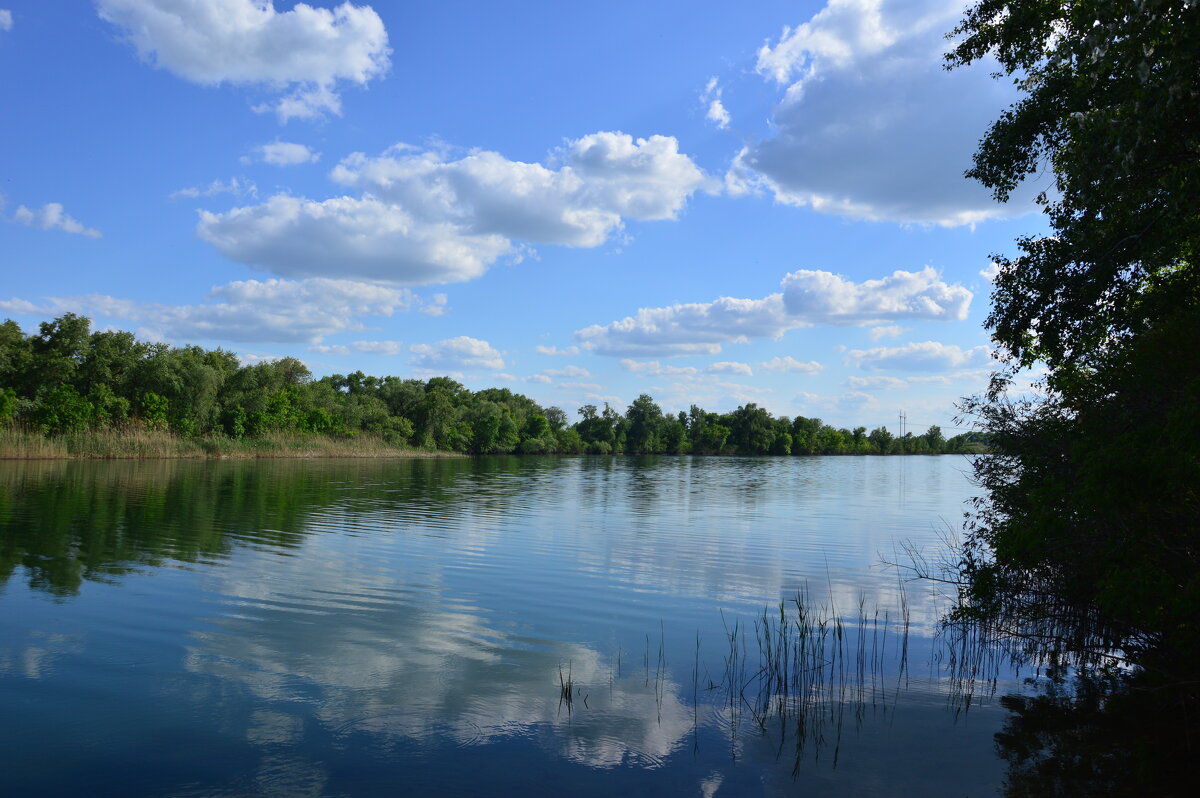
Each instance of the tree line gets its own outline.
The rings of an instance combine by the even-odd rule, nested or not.
[[[558,407],[543,407],[531,398],[502,387],[472,391],[447,376],[422,379],[369,376],[360,371],[314,379],[307,366],[293,357],[243,366],[231,351],[139,341],[127,331],[92,331],[89,318],[69,313],[39,325],[39,332],[27,336],[12,319],[0,324],[0,425],[19,425],[49,436],[71,432],[139,427],[187,437],[220,435],[238,439],[293,433],[348,437],[371,435],[397,446],[477,454],[517,453],[822,455],[847,454],[934,454],[981,451],[986,440],[977,432],[945,438],[937,425],[920,435],[895,436],[884,427],[835,428],[816,418],[775,416],[752,402],[727,413],[711,413],[693,404],[687,412],[664,413],[648,394],[639,396],[623,413],[606,404],[581,406],[576,424]]]

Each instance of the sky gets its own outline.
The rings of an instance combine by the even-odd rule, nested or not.
[[[898,427],[901,411],[918,435],[931,423],[953,431],[956,401],[982,390],[995,363],[986,329],[994,254],[1015,254],[1015,238],[1047,231],[1033,197],[1053,187],[1045,175],[1033,175],[1003,206],[963,174],[990,122],[1018,96],[987,61],[948,73],[941,59],[966,4],[955,0],[862,0],[729,2],[352,2],[235,0],[0,0],[0,313],[28,331],[68,311],[88,315],[97,329],[133,330],[141,339],[233,350],[245,364],[293,355],[319,376],[352,372],[422,378],[448,374],[474,390],[501,386],[569,411],[607,402],[620,409],[644,392],[672,413],[694,404],[721,412],[752,401],[778,415],[817,417],[837,426]]]

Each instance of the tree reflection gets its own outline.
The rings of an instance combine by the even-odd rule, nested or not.
[[[1107,669],[1071,673],[1053,668],[1036,695],[1008,695],[1000,702],[1012,714],[996,737],[998,751],[1009,767],[1005,794],[1013,798],[1031,798],[1045,796],[1114,796],[1143,795],[1166,796],[1195,794],[1193,763],[1185,756],[1189,748],[1187,717],[1194,714],[1196,707],[1180,707],[1175,691],[1152,686],[1143,674]]]
[[[85,581],[111,581],[136,570],[169,562],[192,563],[224,558],[237,543],[264,545],[284,551],[297,549],[309,534],[312,515],[336,504],[347,514],[378,509],[383,502],[408,503],[417,512],[435,506],[442,512],[455,510],[448,486],[467,461],[417,459],[382,463],[269,461],[208,461],[18,462],[0,467],[0,586],[23,568],[31,588],[62,598],[77,594]]]

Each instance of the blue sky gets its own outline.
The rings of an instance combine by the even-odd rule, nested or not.
[[[991,79],[988,63],[947,74],[940,59],[964,3],[941,0],[721,3],[292,3],[285,0],[0,0],[0,109],[0,313],[33,332],[39,322],[72,311],[149,339],[230,349],[248,362],[292,354],[319,375],[350,371],[420,377],[450,373],[472,389],[504,386],[567,410],[607,401],[621,408],[645,391],[667,409],[729,410],[751,400],[778,414],[816,416],[836,425],[896,426],[902,409],[916,432],[935,422],[949,429],[958,397],[981,390],[991,365],[987,334],[990,252],[1012,253],[1016,236],[1045,232],[1031,198],[1050,184],[1037,175],[1003,207],[961,175],[986,124],[1017,96],[1009,81]]]

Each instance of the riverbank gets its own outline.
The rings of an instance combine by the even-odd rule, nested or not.
[[[0,430],[0,459],[44,460],[51,459],[134,459],[273,458],[427,458],[462,457],[460,453],[399,447],[372,436],[337,437],[312,434],[286,433],[238,439],[222,435],[183,437],[164,431],[137,429],[70,432],[49,437],[33,432],[11,428]]]

